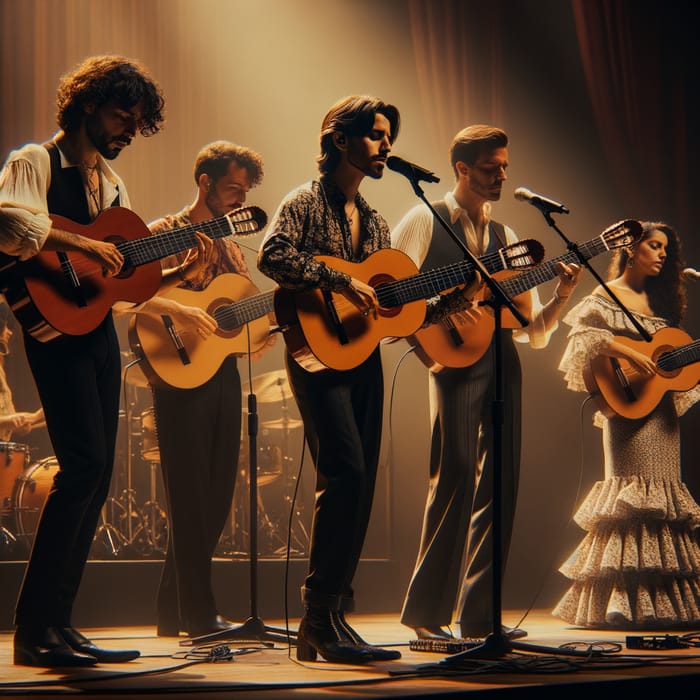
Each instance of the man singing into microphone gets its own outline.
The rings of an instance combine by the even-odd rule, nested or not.
[[[461,637],[482,637],[494,631],[515,639],[527,633],[517,628],[491,629],[493,617],[492,521],[493,465],[492,401],[494,394],[495,367],[492,339],[490,348],[473,365],[430,373],[431,414],[433,418],[429,492],[426,504],[419,552],[402,611],[402,623],[414,629],[420,639],[451,638],[450,626],[454,613]],[[480,257],[518,240],[513,230],[491,219],[491,202],[499,200],[508,165],[507,134],[494,126],[472,125],[456,134],[449,152],[457,183],[441,202],[434,203],[437,212],[464,238],[473,255]],[[516,505],[520,455],[521,399],[521,369],[514,338],[539,349],[547,344],[566,301],[577,284],[580,271],[578,266],[559,263],[559,281],[552,299],[543,307],[535,290],[526,293],[522,310],[530,323],[521,331],[502,330],[504,394],[502,469],[502,561],[504,570]],[[422,270],[427,270],[463,259],[463,253],[424,204],[419,204],[406,214],[392,234],[392,246],[406,252]],[[476,324],[488,310],[475,304],[471,308],[452,317],[456,324]]]

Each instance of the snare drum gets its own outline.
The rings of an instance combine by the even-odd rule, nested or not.
[[[16,524],[16,534],[21,535],[34,535],[42,508],[52,486],[54,477],[58,471],[58,463],[55,457],[51,456],[32,464],[20,478],[16,480],[13,502]]]
[[[16,483],[26,468],[29,462],[29,449],[28,445],[11,442],[0,442],[0,510],[10,508],[12,504],[12,498]]]

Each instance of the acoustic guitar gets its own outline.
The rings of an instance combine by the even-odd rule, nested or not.
[[[474,264],[470,261],[462,261],[439,268],[419,273],[411,258],[398,249],[381,249],[358,264],[330,256],[317,256],[316,259],[373,287],[379,302],[378,313],[365,315],[340,293],[317,289],[302,292],[281,288],[276,289],[274,300],[275,314],[289,352],[301,366],[309,371],[348,370],[358,366],[369,357],[382,339],[406,337],[416,332],[425,319],[426,300],[444,291],[471,283],[475,278]],[[527,269],[541,262],[544,252],[540,242],[527,239],[505,247],[488,257],[489,264],[498,268]]]
[[[457,368],[470,366],[480,359],[489,347],[495,328],[495,318],[492,308],[485,303],[491,291],[485,286],[481,291],[481,313],[478,319],[465,322],[453,315],[440,322],[419,330],[408,340],[416,348],[416,354],[429,369],[437,373],[446,368]],[[557,277],[556,263],[561,262],[569,264],[581,261],[574,250],[564,254],[545,262],[530,270],[517,274],[510,272],[497,272],[494,276],[507,296],[513,300],[515,306],[526,318],[531,314],[530,297],[524,293],[536,286]],[[584,259],[588,260],[606,251],[631,245],[642,236],[641,224],[634,220],[623,220],[609,227],[600,236],[577,246]],[[508,308],[503,308],[502,328],[518,328],[520,324]]]
[[[217,329],[205,339],[196,332],[178,329],[169,315],[133,314],[128,326],[128,338],[132,351],[141,358],[140,365],[149,382],[155,386],[189,389],[202,385],[212,377],[229,355],[252,353],[264,347],[270,332],[269,314],[274,310],[273,291],[261,293],[247,278],[231,272],[217,276],[205,290],[197,291],[175,288],[163,295],[184,305],[197,307],[206,311],[216,320]]]
[[[692,340],[688,334],[677,328],[668,327],[657,331],[650,342],[632,339],[624,336],[615,336],[616,341],[651,358],[656,364],[656,374],[649,377],[640,375],[627,360],[600,355],[592,359],[583,375],[586,388],[596,400],[601,411],[608,417],[619,416],[630,419],[640,419],[651,413],[668,391],[687,391],[700,382],[700,340]]]
[[[221,217],[152,235],[144,222],[131,210],[121,207],[105,209],[91,224],[81,225],[59,215],[50,215],[54,227],[100,241],[113,242],[125,258],[123,268],[117,276],[106,276],[101,266],[80,252],[44,251],[25,261],[5,255],[0,261],[0,289],[21,326],[39,341],[48,341],[63,334],[82,335],[95,329],[104,319],[115,301],[144,302],[158,291],[162,277],[160,259],[197,246],[195,231],[199,231],[213,239],[233,235],[248,235],[259,232],[266,224],[268,218],[262,209],[251,206],[235,210]]]

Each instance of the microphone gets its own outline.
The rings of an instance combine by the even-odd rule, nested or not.
[[[700,280],[700,271],[690,267],[683,269],[682,273],[683,277],[687,280]]]
[[[387,167],[392,170],[403,175],[413,182],[424,181],[434,183],[438,183],[440,180],[436,175],[428,170],[407,161],[399,157],[394,156],[390,156],[386,162]]]
[[[554,213],[558,213],[569,214],[569,209],[562,204],[553,200],[532,192],[528,188],[520,187],[514,191],[514,197],[518,200],[528,202],[540,210],[543,214]]]

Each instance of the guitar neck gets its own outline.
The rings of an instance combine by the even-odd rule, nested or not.
[[[378,285],[375,291],[381,306],[385,308],[396,307],[420,299],[428,299],[447,289],[471,282],[474,278],[474,263],[470,260],[464,260],[392,282]],[[478,259],[490,273],[501,271],[506,267],[502,256],[499,251],[482,256]]]
[[[580,262],[579,257],[575,252],[569,251],[561,255],[544,262],[533,269],[502,281],[501,285],[505,293],[511,298],[519,295],[543,283],[554,279],[558,274],[556,268],[558,261],[569,264]],[[600,237],[579,245],[579,251],[586,261],[609,249]]]
[[[229,235],[257,231],[257,225],[253,222],[232,222],[228,215],[190,225],[162,233],[117,243],[117,247],[124,257],[125,261],[125,267],[133,267],[146,264],[195,247],[197,243],[196,232],[200,231],[212,239],[222,238]]]
[[[249,322],[274,311],[274,289],[218,308],[214,311],[213,316],[222,330],[229,331],[233,330]]]
[[[692,342],[678,347],[674,349],[663,353],[658,359],[656,364],[662,370],[670,372],[694,363],[700,361],[700,340],[696,340]]]

